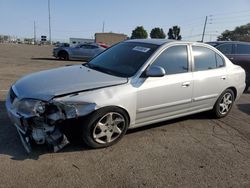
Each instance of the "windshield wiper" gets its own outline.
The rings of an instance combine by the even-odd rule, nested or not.
[[[116,72],[109,69],[106,69],[106,68],[91,64],[87,63],[82,65],[85,66],[91,69],[104,73],[115,76],[120,77],[127,77],[127,75]]]
[[[89,67],[89,63],[83,63],[82,66]]]
[[[83,65],[94,70],[105,73],[113,75],[115,75],[115,73],[114,72],[99,66],[90,64],[86,63],[88,64],[85,64]]]

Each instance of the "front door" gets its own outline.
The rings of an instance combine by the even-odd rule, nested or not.
[[[187,112],[191,102],[192,94],[193,83],[192,78],[192,73],[189,68],[188,51],[186,45],[180,45],[176,46],[170,47],[165,50],[159,55],[151,66],[160,66],[164,68],[166,72],[166,76],[157,78],[153,77],[145,78],[140,78],[137,84],[138,85],[137,98],[137,112],[136,123],[137,125],[142,124],[153,122],[163,119],[167,117]]]

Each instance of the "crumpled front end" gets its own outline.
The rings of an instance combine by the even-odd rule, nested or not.
[[[18,94],[15,90],[15,87],[12,87],[9,92],[6,102],[6,106],[8,114],[13,123],[16,127],[21,140],[25,150],[29,153],[32,151],[31,144],[33,140],[37,144],[47,144],[53,148],[54,152],[58,151],[67,145],[69,142],[67,138],[63,132],[61,126],[65,120],[76,119],[81,116],[87,115],[95,109],[95,104],[83,103],[73,103],[65,102],[58,100],[43,101],[35,99],[19,99]]]

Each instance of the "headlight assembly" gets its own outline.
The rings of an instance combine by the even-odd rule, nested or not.
[[[14,102],[13,104],[13,108],[17,111],[16,112],[24,116],[29,117],[36,116],[44,113],[46,109],[46,104],[42,101],[31,99],[22,99],[22,100]]]
[[[54,103],[61,109],[62,109],[65,114],[66,118],[70,119],[72,118],[76,118],[80,116],[86,115],[90,113],[95,109],[96,105],[97,104],[91,103],[87,103],[83,102],[77,103],[79,102],[56,102],[58,103]]]
[[[26,117],[42,116],[46,115],[47,118],[56,121],[62,119],[66,119],[77,118],[77,117],[86,115],[90,113],[95,110],[96,104],[92,103],[78,102],[65,102],[53,101],[49,103],[46,103],[42,101],[33,99],[24,99],[17,101],[13,102],[13,104],[12,108],[19,114]]]

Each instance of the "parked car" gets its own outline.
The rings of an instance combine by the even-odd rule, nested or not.
[[[207,43],[213,46],[219,50],[231,60],[234,64],[239,65],[246,71],[246,90],[249,88],[250,84],[250,44],[249,42],[245,42],[227,41],[218,41],[214,42],[209,42]]]
[[[62,47],[54,48],[53,51],[53,56],[60,59],[69,60],[84,60],[88,61],[100,53],[105,50],[105,48],[96,43],[87,43],[85,44],[81,44],[74,47]]]
[[[211,110],[219,118],[225,117],[230,111],[234,102],[241,96],[245,87],[245,72],[241,67],[234,64],[218,50],[207,44],[177,41],[145,39],[124,41],[108,49],[86,64],[58,68],[28,75],[17,81],[10,89],[6,102],[6,107],[10,118],[13,122],[27,151],[31,151],[30,141],[32,140],[39,144],[47,143],[53,146],[55,152],[69,142],[62,128],[66,123],[69,129],[76,128],[79,123],[79,138],[91,147],[100,148],[109,146],[119,141],[125,133],[129,129],[201,112]]]
[[[70,44],[68,43],[56,43],[55,46],[59,48],[60,47],[70,47]]]

